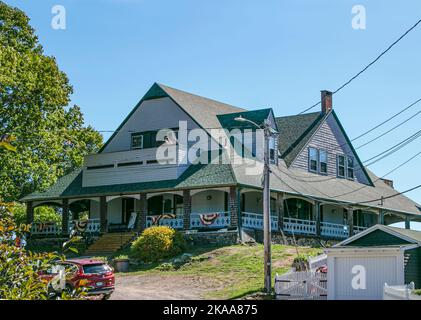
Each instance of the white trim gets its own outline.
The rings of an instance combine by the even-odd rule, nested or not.
[[[140,200],[140,194],[137,194],[133,195],[126,195],[110,196],[106,196],[106,202],[109,202],[115,199],[122,198],[133,198],[139,200]]]
[[[415,240],[409,237],[403,235],[393,230],[391,230],[383,225],[377,224],[373,226],[337,244],[333,247],[338,247],[346,245],[370,233],[377,230],[381,230],[382,231],[392,235],[408,242],[418,244],[418,241]]]

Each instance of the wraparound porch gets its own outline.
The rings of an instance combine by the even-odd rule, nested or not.
[[[140,231],[154,225],[167,225],[179,230],[199,230],[197,231],[228,229],[263,229],[262,198],[261,191],[250,189],[241,189],[234,187],[209,189],[182,190],[160,193],[144,193],[125,195],[104,196],[80,199],[65,199],[43,202],[37,202],[27,203],[27,210],[28,223],[33,223],[32,231],[35,236],[46,236],[60,234],[68,234],[75,224],[79,224],[78,214],[74,208],[78,202],[89,203],[86,207],[89,215],[89,220],[83,222],[87,233],[95,234],[116,231],[131,230]],[[383,223],[391,221],[383,211],[365,211],[361,209],[352,209],[329,203],[317,202],[291,195],[285,195],[281,193],[271,193],[271,230],[289,234],[342,239],[353,235],[377,223]],[[33,208],[43,204],[60,206],[63,217],[61,225],[46,223],[41,224],[33,221]]]

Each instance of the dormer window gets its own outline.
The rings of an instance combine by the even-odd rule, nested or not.
[[[345,156],[343,155],[338,155],[337,158],[337,164],[338,168],[337,169],[337,173],[338,177],[343,178],[345,178]]]
[[[133,134],[131,138],[131,148],[134,149],[142,149],[143,147],[143,135],[141,134]]]
[[[319,150],[319,166],[320,164],[319,170],[321,174],[327,174],[328,158],[327,151],[323,150]]]
[[[353,180],[354,178],[354,158],[350,157],[347,157],[347,178]]]
[[[318,150],[315,148],[311,148],[310,146],[309,151],[309,171],[317,173],[318,171],[318,162],[319,164],[318,158],[319,160],[318,154]]]

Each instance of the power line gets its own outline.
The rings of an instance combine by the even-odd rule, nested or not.
[[[331,94],[335,94],[351,83],[353,81],[368,69],[374,64],[384,55],[390,50],[399,42],[410,32],[414,29],[421,23],[421,19],[420,19],[410,28],[395,41],[388,47],[379,55],[359,72],[348,80]],[[302,114],[312,109],[321,103],[320,101],[300,112],[298,115]]]
[[[363,163],[370,162],[365,166],[369,166],[387,157],[396,152],[410,143],[414,141],[420,137],[421,135],[421,130],[420,130],[415,133],[409,137],[391,147],[384,151],[362,162],[365,162]]]
[[[397,125],[378,136],[359,146],[355,148],[358,149],[359,149],[375,141],[393,131],[399,127],[406,123],[420,114],[421,114],[421,111],[419,111],[413,115]]]
[[[410,192],[419,188],[421,188],[421,183],[420,185],[413,187],[402,192],[397,193],[393,195],[388,196],[379,198],[377,199],[364,201],[362,202],[358,202],[354,204],[356,205],[373,202],[378,201],[383,201],[397,196],[402,195],[406,193]]]
[[[410,158],[396,167],[391,170],[385,174],[381,177],[373,181],[373,183],[378,181],[393,173],[394,172],[414,159],[421,154],[421,151],[420,151]],[[367,187],[368,187],[368,185],[364,185],[361,187],[348,192],[333,196],[330,197],[332,198],[336,198],[351,194],[361,190]]]

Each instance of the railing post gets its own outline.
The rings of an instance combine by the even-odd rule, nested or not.
[[[230,223],[230,227],[235,228],[239,227],[238,226],[238,208],[237,193],[237,189],[234,185],[229,188],[229,205]]]
[[[34,220],[34,212],[33,203],[31,202],[27,202],[26,205],[26,223],[28,224],[32,224]]]
[[[106,196],[101,196],[100,199],[100,232],[102,233],[106,233],[107,231],[107,205]]]
[[[316,226],[316,236],[319,237],[321,236],[321,219],[320,204],[319,202],[315,202],[314,207],[315,212]]]
[[[353,210],[354,209],[350,208],[347,211],[347,216],[349,232],[349,237],[352,237],[354,234],[354,225],[353,214]]]
[[[278,229],[279,231],[283,231],[284,229],[284,194],[282,193],[277,193],[276,204],[276,209],[278,216]]]
[[[140,193],[140,197],[139,199],[140,201],[139,216],[137,220],[136,230],[139,232],[141,232],[146,228],[147,216],[147,210],[148,212],[147,203],[147,194],[145,193]]]
[[[191,199],[190,190],[183,190],[183,228],[184,230],[188,230],[190,229],[190,225],[191,207]]]
[[[384,211],[381,209],[379,209],[378,222],[378,224],[384,224]]]
[[[68,199],[63,199],[62,204],[62,234],[63,236],[67,236],[69,233],[69,206]]]
[[[405,218],[405,229],[408,229],[409,231],[410,227],[410,218],[411,217],[407,216]]]

